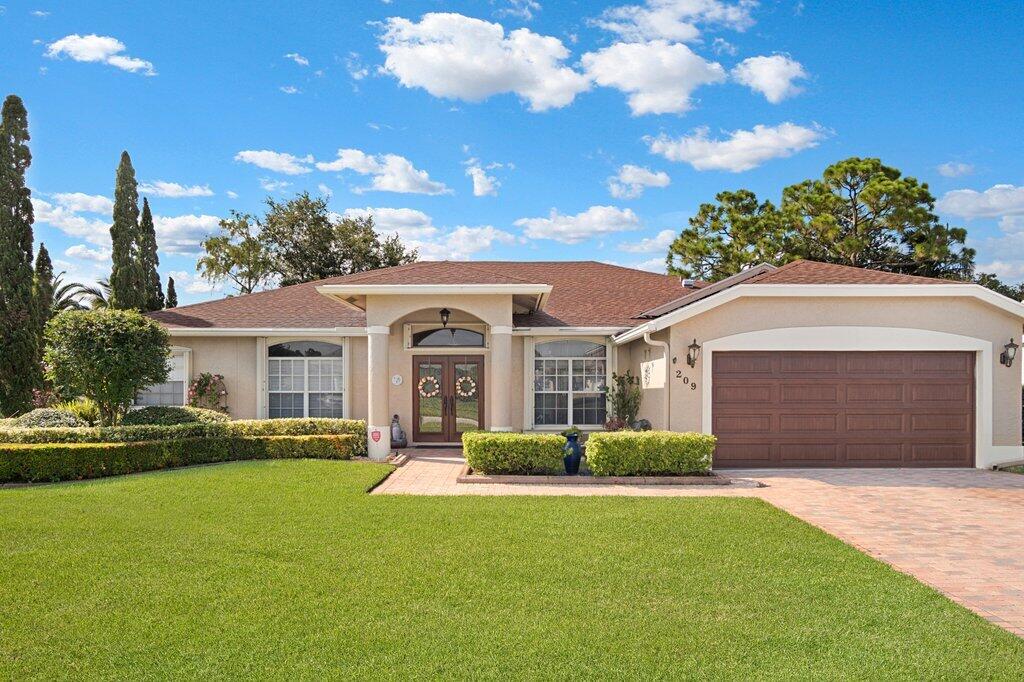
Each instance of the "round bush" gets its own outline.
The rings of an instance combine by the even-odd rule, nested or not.
[[[192,407],[160,406],[150,406],[128,412],[122,420],[122,425],[148,425],[167,426],[192,423],[212,423],[229,421],[230,417],[226,414],[212,410]]]
[[[84,427],[89,425],[73,413],[63,410],[51,408],[39,408],[18,417],[14,421],[14,426],[24,428]]]

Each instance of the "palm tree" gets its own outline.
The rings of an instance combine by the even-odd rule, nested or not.
[[[95,309],[105,308],[109,307],[109,301],[111,289],[108,279],[100,279],[96,286],[89,286],[81,284],[74,284],[72,296],[85,296],[90,308]]]
[[[75,297],[82,285],[72,282],[64,283],[63,278],[66,273],[62,272],[54,278],[53,285],[53,299],[51,305],[52,314],[55,315],[66,310],[82,310],[86,308]]]

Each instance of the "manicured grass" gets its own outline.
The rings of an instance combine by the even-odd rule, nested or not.
[[[444,498],[369,496],[363,492],[388,472],[382,464],[304,460],[238,463],[63,485],[0,490],[0,678],[112,678],[531,677],[560,678],[598,677],[1020,679],[1024,676],[1024,641],[998,629],[925,587],[760,501],[722,498]]]
[[[1024,474],[1024,466],[1018,466],[1014,467],[1010,467],[1004,470],[1013,473]]]

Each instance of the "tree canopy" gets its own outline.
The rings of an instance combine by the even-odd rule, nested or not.
[[[197,269],[206,280],[217,283],[229,280],[236,286],[240,294],[249,294],[264,285],[274,275],[274,265],[267,247],[259,238],[258,229],[261,223],[251,215],[231,210],[231,218],[219,220],[220,234],[208,237],[201,243],[205,253],[197,262]]]
[[[718,193],[715,203],[704,203],[670,247],[667,261],[670,273],[713,281],[727,277],[759,261],[779,265],[800,258],[908,274],[969,280],[973,275],[974,250],[965,246],[966,230],[941,224],[934,212],[934,200],[927,186],[876,159],[852,157],[827,167],[819,180],[806,180],[785,188],[778,208],[769,201],[760,202],[750,190]]]
[[[109,280],[111,292],[109,303],[113,308],[142,310],[146,309],[146,298],[145,283],[142,271],[141,255],[138,242],[139,222],[138,193],[135,172],[128,152],[123,150],[117,170],[114,197],[113,222],[110,230],[112,241],[112,270]]]

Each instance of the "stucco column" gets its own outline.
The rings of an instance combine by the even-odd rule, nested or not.
[[[367,434],[368,456],[373,459],[385,459],[391,452],[390,432],[388,342],[390,330],[388,326],[368,326],[368,351],[367,358],[368,366],[367,379],[368,383],[367,392],[368,405],[367,414]]]
[[[512,328],[508,326],[492,326],[490,330],[491,367],[490,374],[491,387],[490,431],[512,431],[510,392],[513,385],[512,376],[512,344],[511,340]]]

